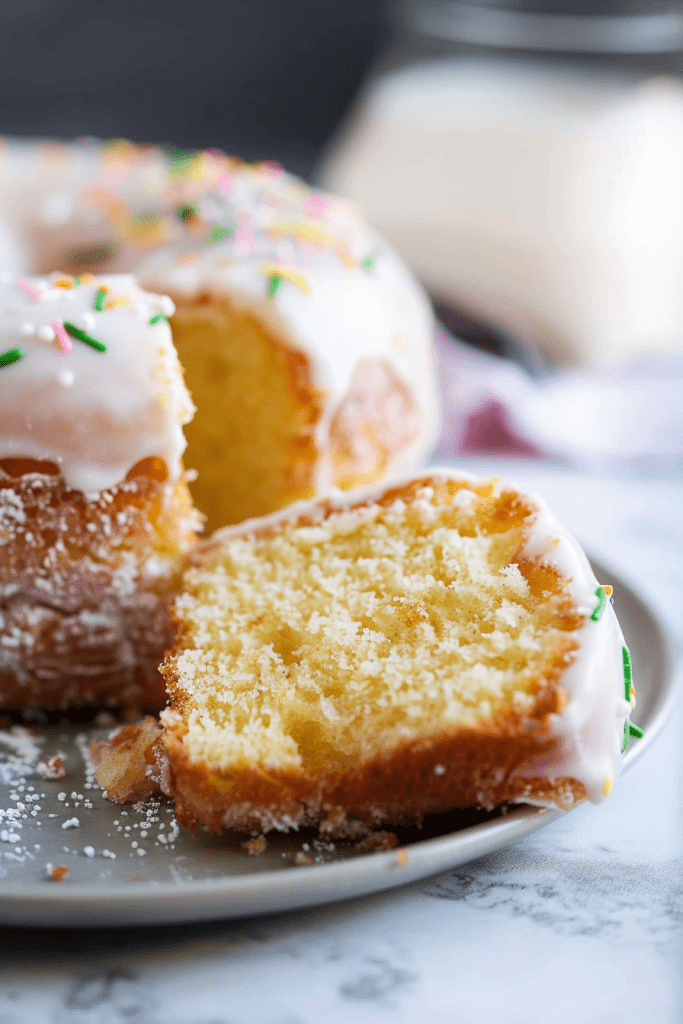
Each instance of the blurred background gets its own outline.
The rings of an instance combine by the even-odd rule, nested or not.
[[[110,7],[77,0],[23,0],[0,5],[0,133],[17,136],[126,138],[189,147],[220,147],[248,159],[276,159],[292,170],[361,204],[371,222],[406,257],[431,294],[443,322],[438,346],[446,412],[442,454],[479,451],[545,455],[584,466],[683,467],[683,3],[664,0],[338,0],[332,5],[313,0],[194,0],[124,0]]]

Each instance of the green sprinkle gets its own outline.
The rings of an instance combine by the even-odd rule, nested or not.
[[[235,225],[219,224],[212,228],[208,236],[208,241],[214,243],[222,241],[232,233]]]
[[[593,612],[590,617],[592,621],[596,622],[601,618],[607,602],[607,597],[604,588],[599,585],[595,592],[595,596],[598,598],[598,602]]]
[[[167,151],[167,157],[171,170],[176,173],[182,173],[192,162],[196,156],[196,150],[186,150],[174,148]]]
[[[152,317],[149,321],[149,325],[154,325],[161,322],[168,322],[167,316],[162,313],[158,313]]]
[[[74,277],[73,280],[73,285],[77,287],[81,285],[81,281],[80,277]]]
[[[639,739],[643,737],[644,733],[642,729],[631,722],[627,722],[628,726],[630,735],[635,737]]]
[[[105,309],[107,293],[104,289],[100,288],[97,292],[95,297],[94,306],[95,311],[104,311]]]
[[[176,215],[180,220],[184,221],[193,217],[197,214],[197,209],[195,205],[191,204],[184,204],[176,209]]]
[[[368,271],[372,270],[375,264],[378,255],[374,254],[369,255],[366,259],[362,261],[361,265],[364,269]]]
[[[621,749],[622,754],[626,750],[630,737],[630,731],[629,727],[630,723],[626,720],[624,727],[624,734]]]
[[[98,351],[103,352],[107,352],[107,346],[70,322],[64,320],[64,327],[68,334],[77,339],[87,344]]]
[[[632,665],[630,653],[627,648],[623,645],[622,650],[623,671],[624,677],[625,698],[629,703],[631,698],[632,674]]]
[[[0,367],[4,367],[20,360],[24,355],[23,351],[18,348],[13,348],[0,355]]]
[[[277,293],[282,283],[283,279],[280,275],[274,275],[270,277],[268,289],[267,293],[267,297],[272,299]]]

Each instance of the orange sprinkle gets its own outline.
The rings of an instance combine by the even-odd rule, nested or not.
[[[399,866],[406,866],[408,862],[408,854],[405,849],[401,848],[396,851],[396,859]]]
[[[60,882],[70,873],[70,869],[64,865],[57,865],[49,869],[51,879],[56,882]]]
[[[605,593],[606,596],[608,597],[612,596],[613,592],[613,587],[609,585],[603,585],[603,589]]]
[[[130,299],[126,296],[116,296],[107,300],[105,305],[107,309],[112,309],[110,308],[129,306],[131,303]]]
[[[71,289],[74,287],[74,283],[73,278],[62,277],[57,279],[53,282],[53,286],[64,289]]]
[[[92,284],[96,282],[96,278],[93,274],[89,273],[85,273],[80,275],[80,280],[82,285],[88,285]]]

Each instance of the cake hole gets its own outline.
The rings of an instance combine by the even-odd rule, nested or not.
[[[0,471],[13,478],[19,478],[26,475],[37,474],[52,476],[57,476],[60,472],[59,468],[54,462],[22,458],[6,458],[0,460]]]

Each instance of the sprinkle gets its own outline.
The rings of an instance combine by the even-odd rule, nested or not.
[[[36,334],[39,339],[45,342],[51,342],[55,340],[55,333],[53,329],[49,325],[45,325],[38,328]]]
[[[167,151],[166,155],[172,172],[177,174],[181,174],[190,166],[197,156],[197,152],[193,150],[186,150],[174,148]]]
[[[609,585],[605,585],[604,584],[603,589],[607,597],[611,597],[613,594],[613,587]]]
[[[337,250],[337,254],[345,265],[351,267],[357,267],[357,262],[351,254],[341,238],[323,229],[316,224],[298,222],[276,221],[268,228],[268,234],[274,237],[287,236],[295,237],[300,241],[320,246],[326,246]]]
[[[595,596],[598,598],[598,602],[590,617],[592,621],[596,622],[601,618],[607,602],[607,597],[605,589],[599,585],[595,592]]]
[[[267,160],[261,162],[259,166],[268,171],[276,175],[279,175],[283,173],[283,168],[281,164],[276,161],[271,160]]]
[[[81,285],[81,278],[79,277],[74,277],[73,282],[73,286],[76,287]]]
[[[95,276],[91,273],[83,273],[80,277],[80,283],[83,285],[89,285],[95,283]]]
[[[113,309],[111,308],[130,306],[130,299],[126,296],[116,296],[112,298],[107,300],[105,306],[106,309]]]
[[[195,205],[187,203],[178,207],[175,212],[178,218],[183,221],[193,218],[197,215],[197,209]]]
[[[250,224],[250,218],[248,213],[242,213],[238,219],[236,238],[236,244],[241,253],[248,254],[253,247],[253,237]]]
[[[98,351],[103,352],[107,351],[106,345],[80,329],[68,321],[64,321],[64,329],[73,337],[87,344]]]
[[[18,348],[13,348],[0,355],[0,367],[4,367],[20,360],[24,354],[22,350]]]
[[[213,243],[220,242],[229,236],[234,231],[234,224],[218,224],[213,226],[207,238],[208,242]]]
[[[631,698],[632,676],[632,665],[630,653],[627,647],[623,645],[622,650],[622,657],[625,692],[625,698],[629,703]]]
[[[52,286],[63,289],[72,289],[75,282],[73,278],[61,277],[63,278],[58,278],[52,282]]]
[[[168,318],[162,313],[158,313],[149,320],[149,325],[155,325],[161,322],[168,322]]]
[[[106,288],[100,287],[96,294],[94,304],[94,309],[99,312],[104,311],[105,307],[107,292]]]
[[[267,297],[270,299],[274,298],[282,283],[282,277],[278,275],[272,275],[269,280],[269,283],[267,293]]]
[[[368,271],[372,270],[376,262],[377,254],[373,253],[368,256],[361,262],[361,266]]]
[[[408,853],[405,849],[401,848],[396,851],[396,860],[399,866],[403,866],[407,865],[408,861]]]
[[[262,272],[271,279],[276,277],[294,284],[307,294],[310,290],[310,286],[308,281],[304,275],[296,271],[283,266],[273,265],[266,265],[262,267]],[[274,290],[277,291],[280,281]],[[270,292],[269,287],[269,297],[271,297]]]
[[[603,793],[606,797],[609,796],[612,791],[613,787],[613,780],[611,776],[605,778],[603,785]]]
[[[644,733],[642,729],[633,723],[629,721],[628,723],[629,731],[630,735],[635,737],[639,739],[643,737]]]
[[[16,282],[18,287],[22,289],[36,302],[40,302],[42,298],[42,294],[39,288],[31,281],[23,277]]]
[[[59,347],[63,353],[67,354],[71,352],[73,347],[71,342],[66,332],[65,323],[61,320],[56,318],[52,320],[52,325]]]
[[[334,205],[334,201],[332,197],[316,194],[307,199],[303,207],[303,211],[304,215],[322,216]]]

